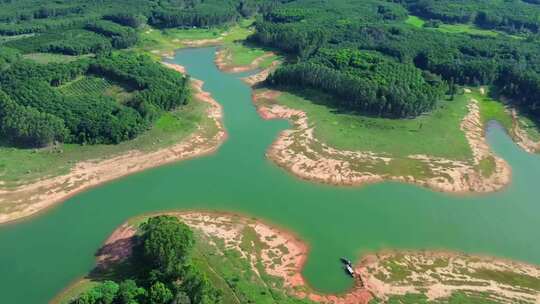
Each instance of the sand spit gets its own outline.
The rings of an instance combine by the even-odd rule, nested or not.
[[[129,151],[107,159],[90,160],[77,163],[68,174],[44,179],[9,190],[0,188],[0,206],[3,211],[0,215],[0,224],[32,215],[67,199],[77,193],[106,182],[137,172],[169,163],[204,155],[215,152],[227,136],[222,124],[222,110],[220,105],[212,98],[210,94],[202,90],[203,81],[193,80],[193,88],[195,97],[200,100],[209,104],[208,115],[216,124],[218,131],[209,138],[204,129],[198,130],[178,144],[151,152],[144,152],[137,150]],[[175,66],[175,70],[184,70],[179,66]],[[173,67],[170,63],[166,66]]]
[[[237,73],[250,71],[258,68],[261,63],[266,59],[276,55],[272,52],[268,52],[261,56],[253,60],[250,64],[237,66],[232,63],[232,56],[227,48],[222,48],[216,51],[215,57],[215,61],[214,61],[216,65],[221,71],[231,73]]]
[[[365,304],[375,297],[384,301],[393,296],[403,295],[407,293],[423,293],[431,300],[448,298],[454,292],[481,295],[488,294],[491,299],[504,303],[537,303],[540,299],[540,292],[526,285],[512,284],[492,280],[489,276],[498,277],[497,273],[510,273],[521,276],[521,282],[540,279],[540,267],[501,259],[447,252],[421,251],[388,251],[364,256],[354,267],[357,274],[353,288],[346,293],[337,295],[316,293],[306,282],[301,273],[310,248],[292,233],[255,219],[235,214],[202,212],[175,212],[166,214],[178,217],[198,233],[202,234],[205,241],[224,244],[221,250],[237,250],[242,258],[247,260],[256,274],[262,277],[261,269],[256,266],[258,262],[262,263],[265,274],[283,279],[283,286],[275,286],[296,297],[309,299],[321,303],[344,304]],[[118,261],[129,256],[133,242],[125,241],[134,235],[136,231],[132,226],[124,224],[114,232],[104,245],[106,256],[98,256],[98,261]],[[259,242],[258,250],[243,250],[242,243],[248,229],[251,242]],[[253,241],[253,232],[257,240]]]
[[[425,186],[440,191],[458,193],[481,192],[490,192],[499,190],[506,186],[511,180],[511,170],[506,162],[491,152],[485,138],[484,127],[480,120],[478,102],[472,98],[468,106],[469,112],[463,120],[461,125],[473,153],[473,158],[470,162],[450,160],[423,155],[411,155],[407,157],[410,161],[414,161],[429,169],[430,173],[423,178],[380,173],[375,167],[385,167],[389,169],[392,165],[393,158],[388,155],[379,154],[367,151],[352,151],[338,150],[319,141],[314,135],[314,129],[309,123],[307,115],[302,111],[291,109],[279,104],[276,99],[281,92],[269,90],[263,90],[253,93],[253,100],[257,107],[260,115],[265,119],[288,119],[292,121],[294,128],[282,132],[267,152],[267,156],[284,168],[303,179],[338,185],[359,185],[387,180],[393,180]],[[486,160],[492,162],[494,169],[490,172],[482,174],[480,170],[480,162]]]

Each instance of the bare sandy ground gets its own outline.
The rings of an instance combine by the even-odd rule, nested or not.
[[[449,298],[454,292],[489,295],[490,299],[499,303],[540,303],[540,291],[530,288],[525,281],[531,282],[540,278],[540,267],[513,261],[483,256],[475,256],[450,252],[424,251],[396,251],[394,252],[383,252],[365,256],[355,268],[361,277],[367,289],[380,299],[386,300],[393,295],[404,295],[408,293],[421,293],[426,295],[430,300]],[[511,275],[522,276],[523,282],[492,278],[499,278]]]
[[[277,91],[268,90],[254,92],[253,99],[259,113],[263,119],[288,119],[293,123],[294,128],[282,132],[271,146],[267,152],[267,156],[277,164],[303,179],[325,183],[340,185],[360,185],[388,180],[392,180],[410,183],[428,187],[437,191],[457,193],[488,192],[500,190],[511,182],[511,169],[505,161],[491,152],[485,138],[484,126],[481,122],[478,103],[475,99],[471,100],[468,106],[469,112],[462,122],[461,127],[465,134],[473,153],[473,158],[470,162],[452,160],[424,155],[409,155],[410,159],[424,164],[431,171],[431,177],[420,178],[411,176],[399,176],[379,173],[372,167],[379,166],[392,166],[392,157],[367,151],[348,151],[335,149],[318,140],[314,135],[314,128],[310,126],[306,113],[280,105],[275,99],[281,94]],[[479,169],[480,162],[487,158],[491,159],[495,164],[495,170],[488,176],[483,176]],[[269,68],[243,80],[254,86],[268,77]]]
[[[249,71],[253,70],[258,68],[261,63],[266,59],[270,57],[276,55],[272,52],[268,52],[261,56],[253,60],[250,64],[246,65],[234,65],[232,62],[232,56],[226,48],[222,48],[216,51],[215,62],[216,66],[222,71],[230,73],[237,73]]]
[[[322,303],[345,304],[360,304],[367,303],[374,297],[385,300],[394,295],[403,295],[407,293],[425,293],[430,300],[447,298],[454,292],[459,291],[469,293],[488,293],[502,303],[514,303],[519,300],[523,303],[537,303],[540,299],[540,292],[528,287],[493,281],[478,274],[486,270],[521,275],[525,278],[540,278],[540,267],[513,261],[480,256],[472,256],[458,253],[429,251],[388,251],[364,256],[354,267],[357,274],[353,288],[346,293],[337,295],[316,293],[306,282],[301,273],[310,248],[293,233],[261,221],[235,214],[202,212],[176,212],[167,214],[177,216],[194,230],[205,235],[206,240],[220,240],[227,249],[237,250],[252,266],[253,271],[260,276],[264,275],[257,270],[256,263],[261,262],[267,275],[281,278],[286,292],[300,298],[305,298]],[[125,223],[110,236],[103,248],[109,249],[104,251],[105,256],[99,256],[98,261],[118,261],[130,255],[132,243],[128,241],[135,233],[135,229]],[[241,246],[246,229],[254,231],[260,243],[260,252],[243,250]]]
[[[74,166],[68,174],[43,179],[33,183],[20,186],[14,189],[7,190],[0,187],[0,205],[5,210],[0,216],[0,224],[32,215],[65,200],[79,192],[109,181],[150,168],[215,152],[227,136],[222,124],[222,110],[220,105],[212,98],[210,94],[202,90],[203,81],[193,80],[193,89],[196,98],[209,104],[208,115],[216,124],[219,131],[210,138],[205,135],[205,130],[200,129],[178,144],[152,152],[144,152],[136,150],[129,151],[107,159],[90,160],[78,163]],[[185,71],[181,66],[166,65],[180,71]]]

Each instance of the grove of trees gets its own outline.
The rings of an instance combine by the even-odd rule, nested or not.
[[[125,279],[120,282],[106,281],[87,291],[71,301],[72,304],[167,304],[171,303],[180,304],[216,304],[222,302],[221,292],[213,286],[205,274],[200,271],[191,261],[191,255],[195,241],[193,233],[188,226],[181,222],[176,217],[168,216],[157,216],[148,219],[141,227],[141,234],[134,249],[131,262],[139,269],[138,274]]]

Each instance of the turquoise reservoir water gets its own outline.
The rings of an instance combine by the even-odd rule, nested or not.
[[[205,81],[205,87],[224,107],[224,119],[229,138],[216,154],[150,170],[109,183],[83,193],[34,218],[0,227],[0,291],[3,303],[45,303],[73,280],[87,273],[95,265],[94,253],[113,230],[130,217],[153,211],[197,209],[238,212],[262,218],[294,231],[312,247],[304,272],[309,283],[323,292],[344,291],[352,283],[343,273],[338,260],[340,256],[358,257],[363,253],[384,248],[427,249],[446,249],[500,256],[540,264],[540,157],[528,154],[519,149],[497,124],[489,126],[488,137],[491,146],[513,167],[513,183],[505,190],[494,194],[478,196],[452,196],[405,184],[387,183],[355,188],[333,187],[298,180],[266,159],[264,153],[280,131],[289,127],[286,121],[262,121],[250,101],[250,88],[241,82],[239,76],[218,72],[213,63],[214,48],[181,50],[173,61],[186,66],[190,74]]]

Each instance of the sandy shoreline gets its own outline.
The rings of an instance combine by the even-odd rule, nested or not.
[[[513,126],[511,132],[515,142],[523,149],[529,153],[540,153],[540,141],[536,141],[532,140],[525,130],[520,126],[519,119],[519,115],[515,109],[511,109],[510,112],[513,122]]]
[[[312,289],[301,274],[309,252],[309,246],[293,233],[260,220],[233,213],[188,211],[185,212],[170,212],[147,215],[145,217],[163,214],[177,216],[194,230],[205,235],[207,240],[220,239],[225,244],[225,248],[237,250],[250,263],[253,270],[258,276],[263,276],[257,271],[256,263],[261,262],[267,274],[281,279],[286,292],[298,298],[306,298],[319,303],[348,304],[365,304],[375,297],[385,300],[391,296],[409,293],[424,293],[431,300],[442,299],[450,296],[453,292],[462,291],[494,294],[503,303],[511,303],[516,299],[530,304],[540,300],[540,293],[523,286],[514,286],[484,278],[474,273],[486,270],[492,271],[509,272],[540,279],[540,267],[514,261],[483,256],[443,251],[384,251],[365,255],[353,266],[357,275],[353,288],[342,294],[320,294]],[[106,267],[109,262],[117,262],[129,256],[133,245],[132,238],[136,232],[135,228],[126,223],[113,232],[104,245],[98,256],[98,267]],[[252,229],[263,246],[259,256],[243,251],[241,246],[243,234],[246,228]],[[400,279],[396,280],[392,271],[395,266],[389,266],[389,262],[403,268],[407,276],[400,275]]]
[[[0,223],[5,223],[35,214],[65,200],[78,193],[109,181],[151,168],[178,161],[213,153],[227,137],[222,122],[222,110],[220,105],[212,98],[210,94],[202,90],[203,81],[192,80],[194,95],[197,99],[210,105],[207,111],[208,115],[216,124],[218,132],[210,138],[205,137],[204,130],[199,129],[179,143],[172,146],[148,153],[135,150],[129,151],[107,159],[90,160],[77,163],[68,174],[44,179],[9,190],[0,189],[0,204],[9,205],[6,212],[0,213]],[[168,64],[165,65],[179,71],[186,71],[180,66]]]
[[[273,90],[254,91],[252,98],[258,112],[263,119],[287,119],[291,121],[294,127],[282,132],[267,151],[268,158],[272,159],[276,164],[303,179],[327,184],[357,186],[389,180],[404,182],[427,187],[437,191],[452,193],[485,193],[501,190],[511,182],[511,169],[507,163],[490,150],[486,140],[484,127],[480,120],[480,115],[478,102],[472,98],[468,106],[469,113],[463,119],[461,126],[473,153],[473,158],[471,162],[451,160],[423,155],[411,155],[407,157],[410,161],[414,161],[429,168],[433,176],[424,178],[418,178],[411,176],[401,176],[386,174],[382,174],[369,169],[376,166],[392,166],[393,157],[366,151],[354,151],[338,150],[319,141],[314,135],[314,128],[308,123],[309,119],[304,111],[291,109],[279,104],[276,100],[281,93]],[[480,162],[489,158],[494,164],[494,172],[487,177],[483,176],[479,169]],[[244,79],[249,85],[255,85],[265,79],[270,70],[265,70],[260,73]]]

